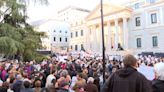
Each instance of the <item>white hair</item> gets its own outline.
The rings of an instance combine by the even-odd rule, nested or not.
[[[60,74],[60,77],[66,77],[68,75],[68,71],[66,70],[62,70]]]
[[[154,69],[156,74],[156,77],[160,80],[164,80],[164,63],[160,62],[161,63],[158,63],[154,65]]]
[[[87,83],[93,83],[94,82],[94,78],[93,77],[89,77],[87,81]]]

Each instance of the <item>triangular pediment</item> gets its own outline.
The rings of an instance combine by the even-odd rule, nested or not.
[[[111,3],[104,3],[103,6],[103,15],[108,15],[112,14],[117,13],[117,12],[123,10],[121,11],[126,10],[132,11],[131,10],[131,8],[123,7],[115,5]],[[86,20],[90,20],[95,19],[100,17],[101,15],[100,8],[101,10],[101,5],[99,5],[101,4],[97,5],[95,9],[92,11],[91,12],[86,18]]]

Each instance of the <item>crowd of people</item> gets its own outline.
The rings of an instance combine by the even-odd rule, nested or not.
[[[89,57],[81,56],[80,54],[75,56],[68,54],[57,54],[51,58],[43,60],[42,62],[36,62],[35,60],[27,62],[19,62],[15,60],[8,60],[4,62],[0,62],[0,92],[164,92],[164,58],[158,58],[150,56],[139,56],[135,57],[131,55],[126,56],[121,59],[118,59],[115,57],[106,58],[106,70],[103,70],[103,62],[100,56]],[[142,65],[153,67],[155,71],[154,76],[154,80],[149,80],[142,74],[137,71],[137,68]],[[105,71],[105,75],[106,81],[104,85],[103,81],[103,71]],[[149,71],[144,70],[148,73]]]

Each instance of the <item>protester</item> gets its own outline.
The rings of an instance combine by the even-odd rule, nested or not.
[[[98,88],[98,92],[100,92],[101,88],[100,90],[100,84],[101,82],[99,77],[95,77],[94,80],[94,82],[93,82],[96,86]]]
[[[125,66],[124,68],[112,74],[106,82],[102,90],[102,92],[152,92],[150,83],[141,73],[137,72],[137,60],[134,56],[130,55],[126,55],[123,60],[123,62]]]
[[[41,87],[41,81],[39,80],[35,80],[34,85],[34,92],[41,92],[42,88]]]
[[[52,74],[48,75],[47,79],[46,80],[46,87],[52,86],[53,85],[52,80],[55,79],[56,79],[54,75],[55,75],[55,71],[53,71]]]
[[[82,73],[78,73],[80,74],[77,74],[77,81],[74,86],[73,89],[75,90],[79,88],[80,87],[84,87],[84,86],[86,83],[86,81],[83,77]]]
[[[63,78],[63,80],[62,78],[59,82],[59,90],[58,88],[57,92],[69,92],[69,84],[66,80],[66,79]]]
[[[23,87],[22,75],[20,74],[19,73],[16,77],[16,79],[14,83],[13,84],[13,89],[11,89],[15,92],[20,92],[20,91]]]
[[[154,79],[152,83],[153,87],[153,92],[164,92],[164,63],[160,62],[162,63],[159,63],[155,64],[154,68],[155,72],[155,81]]]
[[[9,87],[9,83],[5,82],[1,85],[3,86],[0,86],[0,92],[7,92],[7,90]]]
[[[24,81],[23,86],[24,84],[24,88],[22,88],[20,92],[34,92],[34,90],[30,87],[31,85],[32,84],[28,81]]]
[[[117,56],[111,56],[106,58],[106,68],[104,71],[102,65],[103,64],[101,55],[97,54],[93,54],[87,53],[85,56],[85,53],[76,53],[72,54],[68,53],[58,53],[53,57],[48,59],[44,59],[44,60],[40,62],[36,62],[35,60],[27,62],[19,62],[12,60],[8,60],[4,62],[0,62],[0,92],[3,90],[10,92],[16,92],[25,91],[30,89],[30,91],[39,92],[94,92],[106,92],[101,90],[106,87],[104,86],[103,85],[103,72],[105,72],[105,78],[108,79],[107,83],[112,83],[111,80],[115,79],[120,80],[117,82],[123,83],[119,81],[121,81],[125,82],[126,81],[134,80],[135,81],[131,81],[132,85],[130,83],[130,88],[128,83],[126,83],[122,86],[126,88],[120,92],[126,91],[127,92],[127,88],[134,90],[135,88],[136,87],[131,87],[136,84],[137,90],[138,88],[137,92],[147,92],[147,90],[146,91],[141,91],[138,89],[145,90],[143,87],[147,89],[149,88],[149,87],[146,80],[148,74],[148,79],[150,74],[150,69],[152,77],[148,80],[152,80],[154,71],[152,74],[153,67],[156,63],[163,62],[164,62],[164,58],[158,58],[154,56],[140,56],[142,55],[137,56],[137,60],[133,58],[139,64],[133,64],[129,66],[127,66],[131,60],[128,59],[125,63],[126,56],[125,59],[124,57],[116,55]],[[154,87],[159,84],[158,83],[157,81],[163,81],[162,79],[158,77],[153,82],[153,87]],[[7,83],[5,82],[9,83],[9,87],[2,87],[3,83]],[[142,73],[146,76],[146,78],[143,75],[137,72],[136,68]],[[24,85],[27,81],[30,82],[30,86]],[[112,84],[112,89],[116,89],[114,86],[118,84]],[[159,91],[160,87],[156,89],[152,88]],[[141,82],[143,82],[144,86],[141,85]],[[134,91],[129,90],[132,92],[136,92],[136,90]],[[92,89],[87,87],[93,87]],[[123,61],[123,57],[124,59],[124,63]],[[114,91],[110,91],[108,92],[112,92]],[[109,84],[108,87],[110,87]],[[151,68],[149,69],[146,68]],[[163,87],[162,85],[161,88]]]
[[[84,88],[86,92],[99,92],[97,87],[94,83],[94,79],[95,78],[89,77],[87,81],[87,83]]]
[[[49,86],[48,88],[49,92],[56,92],[55,83],[56,85],[56,79],[53,79],[52,82],[53,85]]]

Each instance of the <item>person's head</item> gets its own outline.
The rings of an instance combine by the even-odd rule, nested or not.
[[[4,82],[2,85],[2,87],[6,88],[7,90],[9,87],[9,83],[8,82]]]
[[[68,71],[66,70],[62,70],[61,74],[60,72],[60,77],[65,77],[65,79],[68,74]]]
[[[160,62],[162,63],[158,63],[154,65],[155,77],[160,80],[164,80],[164,63]]]
[[[99,85],[100,81],[100,79],[101,78],[97,77],[95,78],[94,79],[94,84]]]
[[[24,81],[24,83],[23,83],[25,88],[30,88],[31,85],[29,81]]]
[[[22,75],[20,74],[19,73],[16,77],[17,80],[22,80]]]
[[[83,78],[83,74],[82,73],[78,73],[77,76],[78,81],[79,80]]]
[[[40,80],[36,80],[34,84],[35,87],[41,87],[41,81]]]
[[[125,56],[123,60],[124,66],[127,67],[131,67],[129,66],[134,67],[136,68],[137,66],[137,60],[133,55],[129,54]]]
[[[89,77],[87,81],[87,83],[93,83],[94,82],[94,78],[93,77]]]
[[[50,73],[54,75],[56,72],[56,70],[51,70],[53,71]]]

